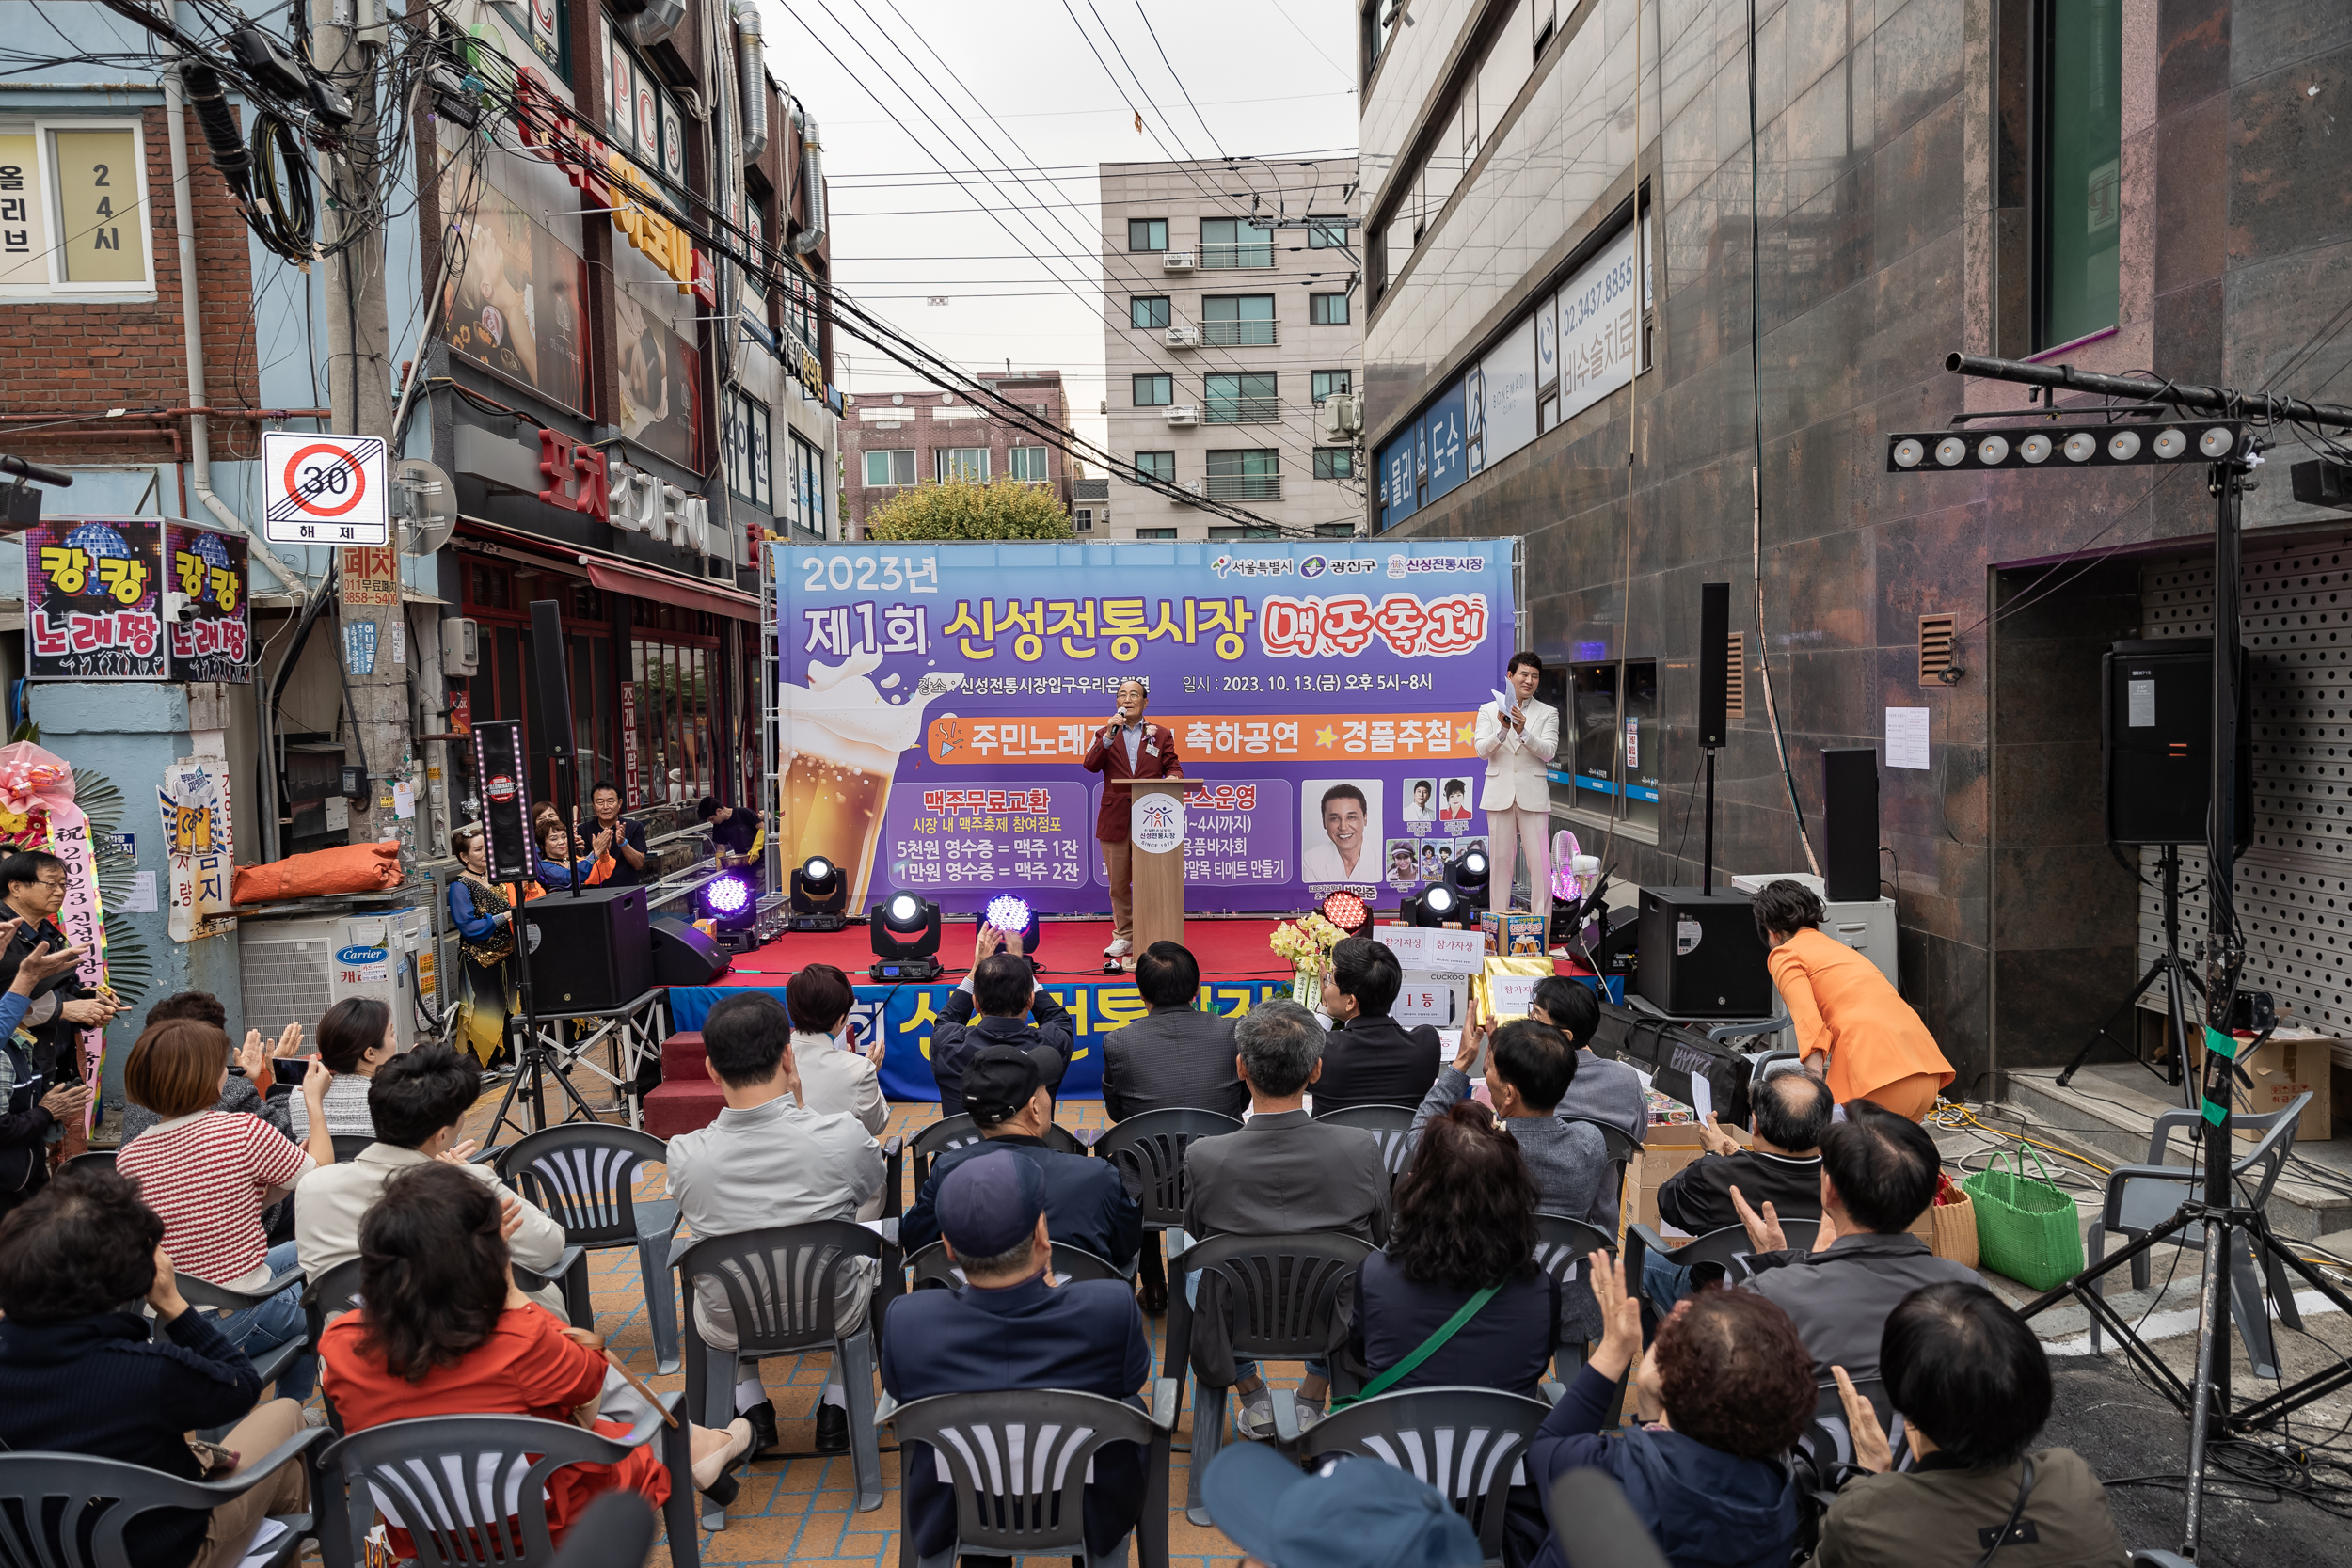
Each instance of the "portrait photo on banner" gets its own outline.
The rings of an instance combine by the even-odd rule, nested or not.
[[[1384,781],[1374,779],[1307,779],[1301,784],[1301,879],[1311,886],[1326,884],[1377,885],[1385,875],[1380,860]]]

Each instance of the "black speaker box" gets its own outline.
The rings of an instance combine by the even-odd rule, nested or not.
[[[1766,949],[1756,928],[1749,895],[1726,890],[1705,895],[1695,887],[1644,888],[1639,900],[1639,965],[1634,977],[1638,993],[1662,1011],[1676,1018],[1763,1019],[1772,1014],[1773,988],[1765,965]]]
[[[1826,903],[1875,901],[1879,897],[1880,828],[1878,753],[1874,748],[1834,748],[1821,751],[1824,776],[1822,870]]]
[[[533,600],[530,606],[532,620],[532,667],[533,678],[533,735],[543,753],[558,759],[570,759],[574,749],[573,710],[569,686],[565,641],[562,629],[560,603],[553,600]]]
[[[1728,744],[1728,714],[1730,586],[1727,582],[1701,584],[1699,667],[1698,744],[1703,748],[1719,748]]]
[[[2102,746],[2107,838],[2113,844],[2203,846],[2207,841],[2212,773],[2212,646],[2201,638],[2118,641],[2103,657]],[[2240,663],[2233,843],[2242,848],[2251,838],[2251,755],[2244,668]]]
[[[625,1006],[654,987],[646,889],[632,887],[553,893],[531,902],[524,912],[532,932],[531,967],[534,1009],[543,1019],[566,1009],[601,1010]]]
[[[711,939],[688,921],[678,916],[658,915],[650,920],[652,983],[663,986],[696,986],[712,984],[730,971],[732,959]]]

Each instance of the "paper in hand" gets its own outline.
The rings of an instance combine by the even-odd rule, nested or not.
[[[1497,705],[1499,714],[1505,718],[1520,716],[1521,706],[1516,690],[1507,687],[1491,691]]]

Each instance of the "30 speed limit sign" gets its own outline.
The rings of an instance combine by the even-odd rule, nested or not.
[[[389,544],[385,440],[370,436],[267,431],[262,437],[264,484],[264,538],[272,543],[382,546]]]

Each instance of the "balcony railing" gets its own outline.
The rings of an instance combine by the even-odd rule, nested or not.
[[[1270,319],[1234,321],[1205,321],[1200,324],[1201,341],[1210,346],[1267,346],[1277,343],[1277,323]]]
[[[1270,241],[1248,243],[1213,243],[1200,245],[1199,252],[1199,267],[1203,270],[1227,270],[1270,268],[1275,265],[1274,248]]]
[[[1279,422],[1281,417],[1279,398],[1272,396],[1247,396],[1220,397],[1212,395],[1203,404],[1201,414],[1203,422],[1211,424],[1256,424]]]
[[[1205,477],[1205,494],[1207,499],[1218,500],[1266,500],[1280,499],[1280,475],[1275,474],[1213,475]]]

